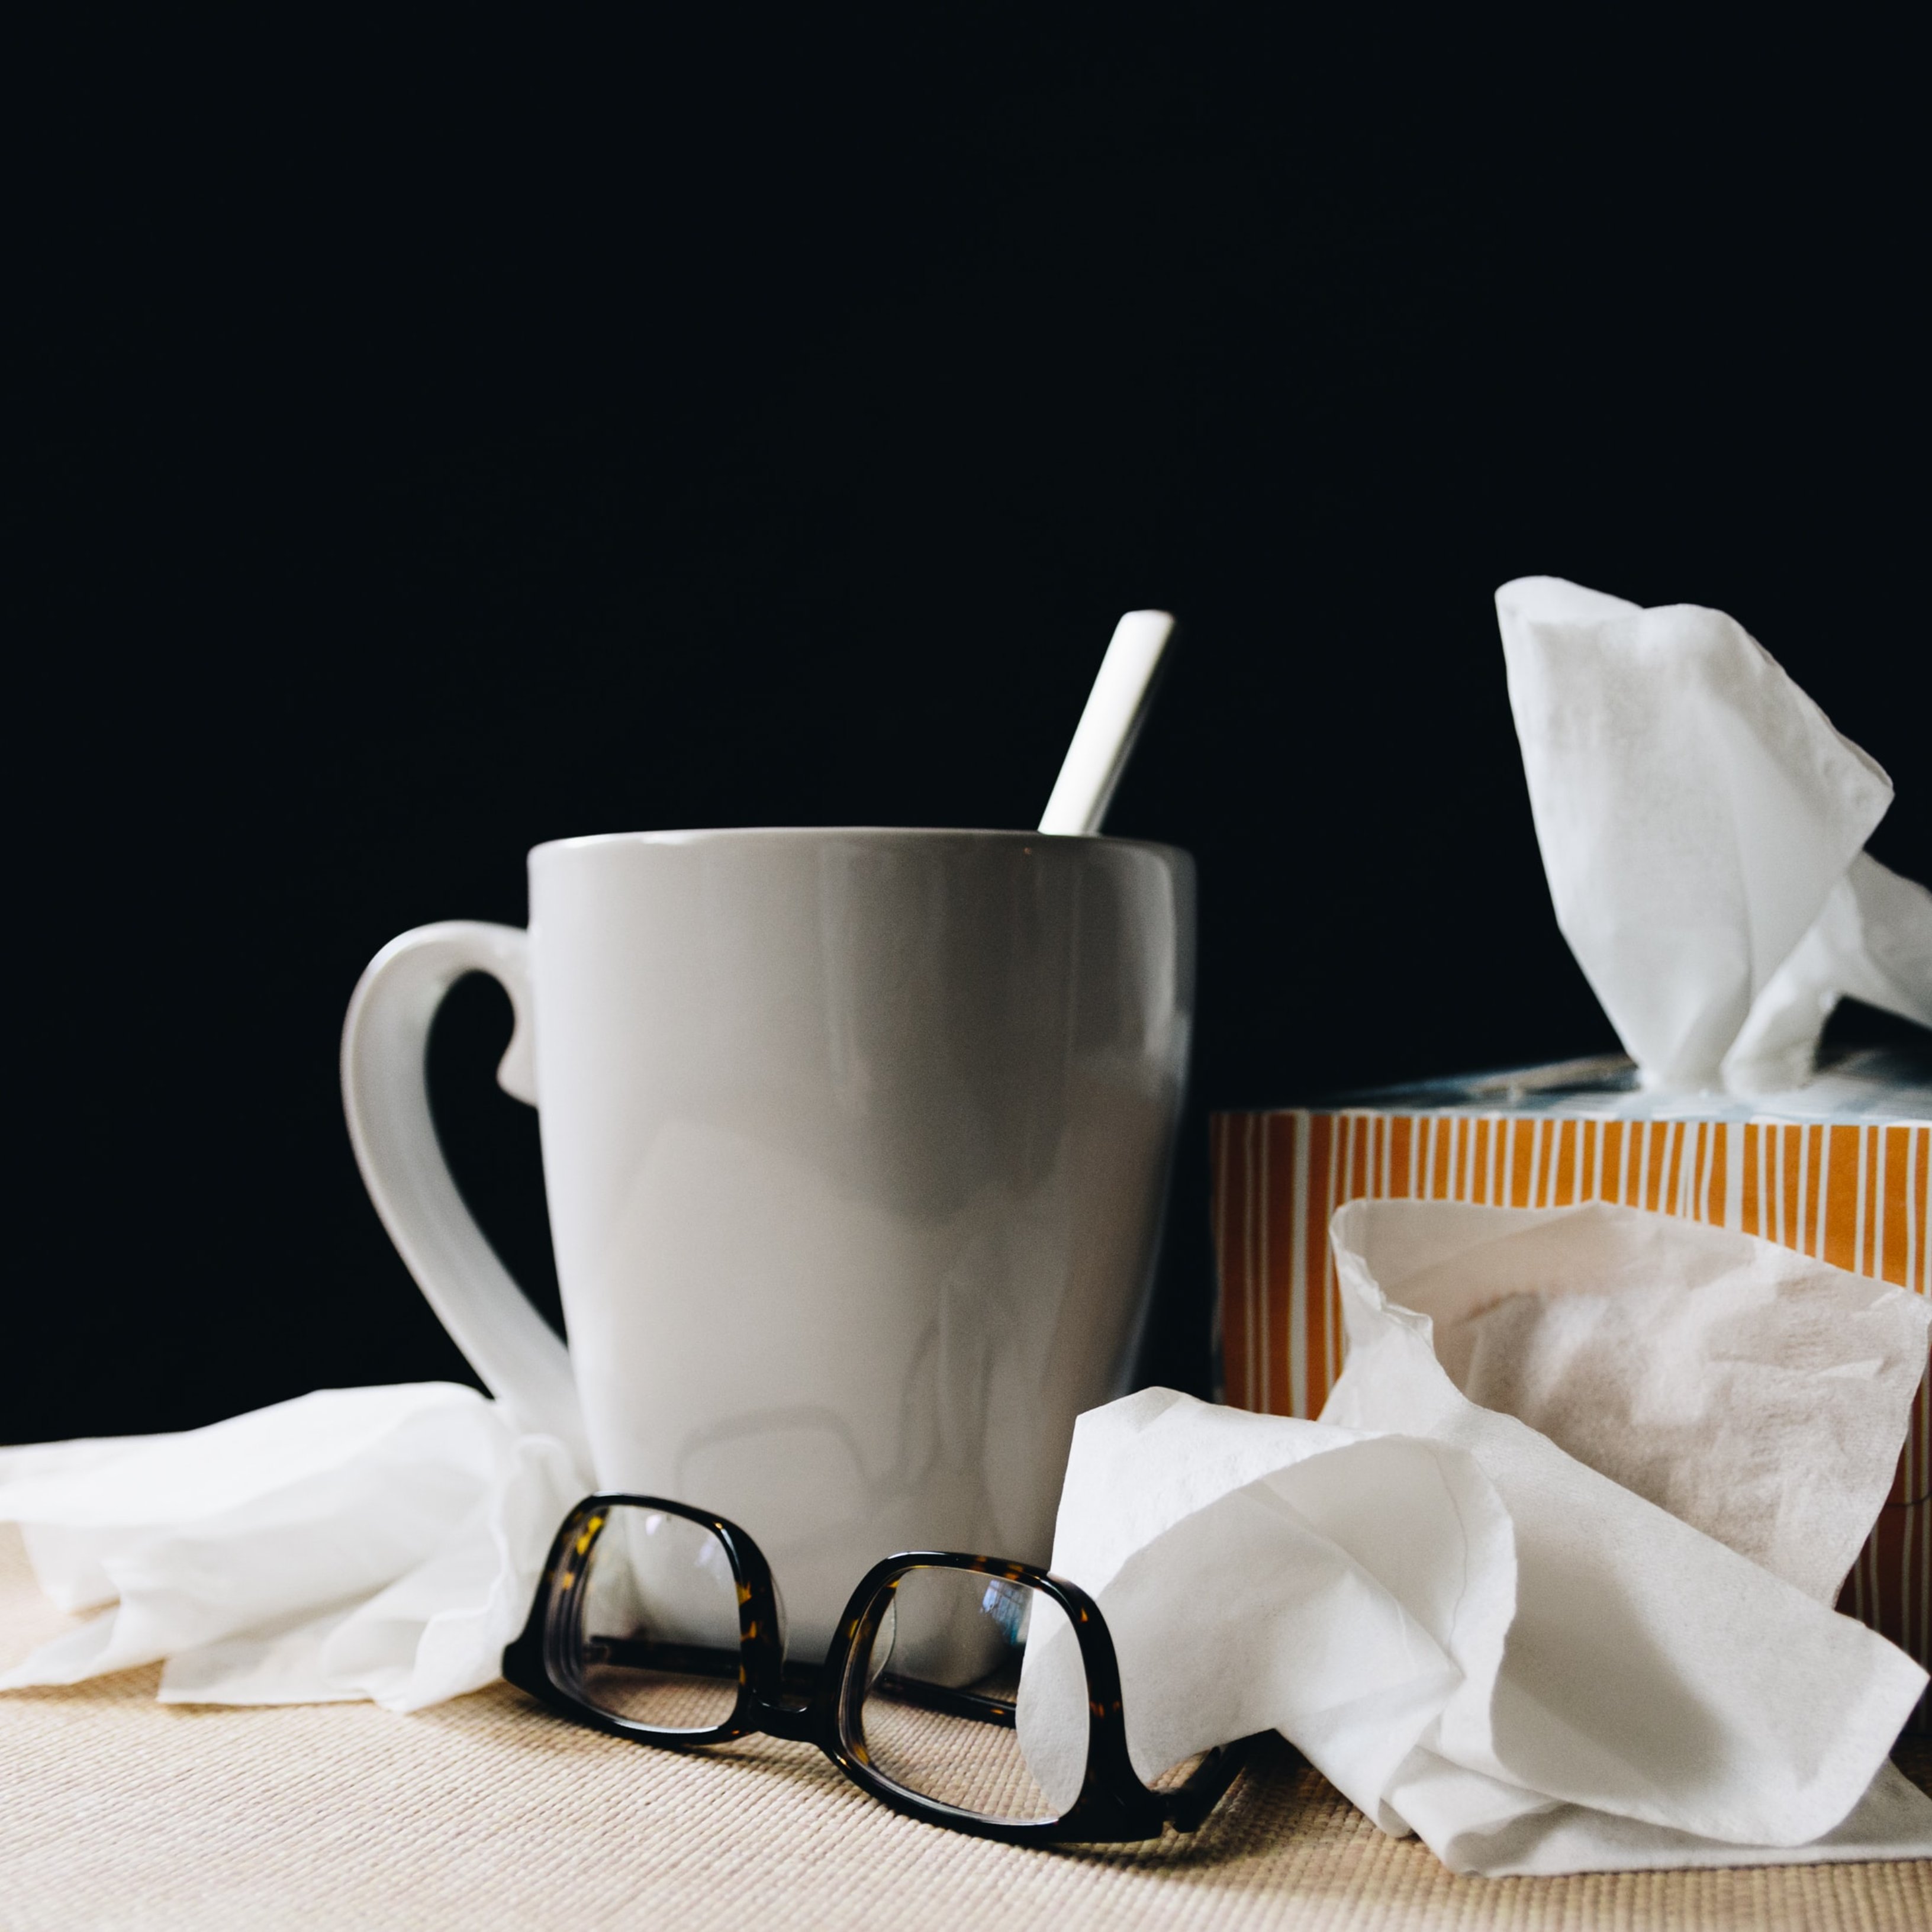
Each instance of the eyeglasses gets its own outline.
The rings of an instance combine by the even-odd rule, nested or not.
[[[1254,1739],[1221,1746],[1145,1784],[1130,1763],[1115,1651],[1100,1610],[1078,1587],[1031,1565],[953,1552],[911,1551],[880,1562],[857,1584],[820,1666],[788,1666],[770,1566],[747,1533],[724,1519],[662,1498],[610,1493],[586,1498],[560,1527],[524,1632],[503,1653],[505,1678],[568,1719],[642,1743],[676,1748],[711,1745],[758,1733],[815,1744],[854,1783],[901,1812],[952,1828],[1017,1843],[1131,1841],[1197,1828],[1240,1772]]]

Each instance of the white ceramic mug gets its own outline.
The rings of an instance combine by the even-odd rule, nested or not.
[[[369,1193],[427,1298],[484,1382],[521,1424],[570,1441],[605,1486],[686,1498],[739,1521],[772,1558],[800,1654],[820,1654],[850,1588],[878,1556],[916,1546],[973,1549],[1045,1562],[1075,1417],[1123,1388],[1150,1283],[1192,1023],[1194,876],[1186,854],[1136,842],[982,831],[790,830],[635,834],[561,840],[530,854],[530,930],[454,922],[404,934],[371,962],[349,1008],[341,1061],[348,1125]],[[424,1052],[435,1008],[455,979],[478,969],[502,982],[517,1013],[500,1084],[537,1106],[568,1354],[515,1287],[464,1207],[437,1148],[424,1082]]]

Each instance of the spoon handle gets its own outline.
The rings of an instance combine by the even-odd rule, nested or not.
[[[1038,829],[1052,835],[1092,836],[1098,833],[1144,716],[1154,676],[1175,623],[1172,614],[1154,610],[1125,613],[1118,622]]]

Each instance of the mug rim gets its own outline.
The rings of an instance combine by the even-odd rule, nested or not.
[[[578,835],[544,841],[529,849],[530,860],[550,853],[634,844],[677,847],[712,842],[758,838],[858,838],[872,842],[900,841],[916,842],[962,840],[1010,844],[1138,850],[1191,862],[1191,855],[1181,848],[1160,842],[1098,835],[1064,835],[1009,829],[847,825],[767,826],[658,830]]]

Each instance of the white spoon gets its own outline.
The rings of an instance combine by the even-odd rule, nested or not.
[[[1170,613],[1140,610],[1124,614],[1117,626],[1038,829],[1044,834],[1090,836],[1098,833],[1144,717],[1154,674],[1175,623]]]

